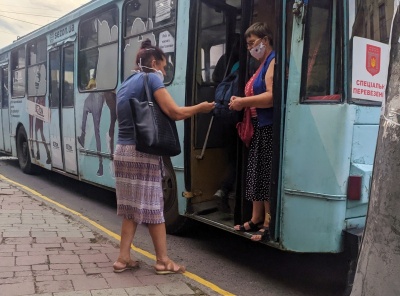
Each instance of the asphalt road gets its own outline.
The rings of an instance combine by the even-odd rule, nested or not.
[[[169,256],[178,262],[186,265],[189,271],[236,295],[253,295],[296,296],[301,295],[324,296],[343,295],[346,278],[346,260],[343,254],[299,254],[280,251],[251,241],[247,239],[209,226],[194,222],[190,230],[183,236],[168,236],[168,242]],[[31,188],[52,199],[86,216],[112,231],[119,234],[120,226],[120,219],[116,215],[116,205],[114,193],[77,181],[49,171],[43,171],[39,174],[32,176],[23,174],[20,170],[16,160],[2,160],[0,162],[0,174]],[[154,254],[154,250],[149,236],[146,227],[139,226],[134,243],[138,247]]]

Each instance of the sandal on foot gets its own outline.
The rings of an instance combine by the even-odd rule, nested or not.
[[[163,265],[163,268],[157,268],[155,265],[154,267],[156,274],[160,275],[173,274],[181,274],[185,272],[185,267],[177,264],[172,261],[173,260],[169,260],[165,262],[157,261],[157,264],[162,265]]]
[[[270,240],[270,236],[269,227],[265,227],[265,226],[263,227],[253,235],[252,234],[251,240],[253,241],[268,242]]]
[[[129,270],[135,269],[139,267],[139,262],[137,261],[131,260],[127,261],[119,257],[115,263],[113,265],[113,271],[116,273],[120,273],[124,271]],[[126,265],[122,266],[124,267],[116,267],[116,263],[118,262]]]
[[[246,229],[245,226],[246,223],[245,223],[241,225],[236,225],[240,227],[238,228],[233,228],[237,231],[246,232],[251,232],[259,230],[261,225],[264,223],[262,222],[256,224],[250,220],[247,222],[249,226],[249,229]]]

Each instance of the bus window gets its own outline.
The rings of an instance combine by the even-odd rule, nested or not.
[[[44,96],[46,93],[46,65],[47,43],[45,39],[32,43],[28,45],[28,96]]]
[[[118,38],[119,34],[118,21],[118,13],[117,9],[113,8],[87,20],[83,21],[79,28],[79,75],[78,82],[80,91],[113,90],[116,88],[118,77]]]
[[[11,58],[12,80],[12,98],[24,97],[25,93],[25,47],[21,47],[11,53]]]
[[[349,49],[348,61],[349,67],[349,77],[348,77],[350,93],[349,97],[349,101],[353,103],[379,106],[382,102],[357,98],[353,98],[351,94],[351,89],[353,89],[352,73],[353,63],[352,59],[353,57],[353,41],[354,37],[360,37],[389,45],[389,39],[391,24],[394,12],[394,8],[393,1],[374,1],[368,4],[364,1],[348,0],[347,2],[349,14],[349,20],[348,35]],[[382,90],[378,88],[378,92],[382,92]],[[367,65],[359,65],[365,67]],[[381,65],[379,68],[383,68]]]
[[[60,78],[60,67],[61,69],[60,60],[60,50],[58,49],[49,53],[49,57],[50,65],[49,64],[50,72],[50,85],[49,89],[50,99],[50,108],[59,108],[59,100]]]
[[[137,1],[129,1],[124,7],[125,22],[124,23],[123,66],[123,79],[125,80],[138,65],[135,65],[136,55],[140,47],[142,41],[146,39],[150,39],[153,45],[157,45],[163,50],[166,55],[167,59],[166,76],[164,80],[164,84],[170,84],[173,80],[175,65],[175,29],[177,0],[165,1],[161,1],[151,0],[138,6]]]
[[[74,49],[73,45],[72,45],[65,48],[64,48],[63,71],[63,89],[62,87],[63,94],[62,107],[73,107],[74,105]]]
[[[341,1],[319,0],[311,0],[308,5],[307,18],[305,28],[303,61],[301,94],[303,102],[340,102],[342,98],[342,84],[343,80],[342,75],[342,58],[343,40],[342,36],[343,26],[339,21],[341,18],[337,16],[342,13],[341,5]]]
[[[9,99],[8,86],[8,67],[2,67],[0,71],[0,79],[1,87],[0,92],[1,108],[8,108]]]

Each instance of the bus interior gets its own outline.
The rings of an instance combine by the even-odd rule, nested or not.
[[[187,214],[196,219],[204,220],[208,223],[216,226],[229,227],[251,218],[251,203],[243,198],[243,184],[245,176],[246,150],[237,135],[235,119],[217,117],[212,114],[199,114],[193,119],[190,132],[192,136],[191,153],[185,156],[190,158],[190,180],[186,180],[186,190],[191,191],[188,201]],[[266,22],[273,33],[275,29],[275,1],[255,1],[252,7],[251,18],[242,18],[243,11],[240,0],[233,0],[224,2],[220,1],[199,1],[197,25],[192,27],[196,32],[194,63],[193,84],[194,104],[207,100],[214,100],[216,87],[230,71],[235,62],[239,62],[239,94],[243,96],[244,82],[254,73],[258,66],[257,61],[247,55],[244,33],[248,26],[249,21],[253,22]],[[230,210],[220,211],[218,207],[220,200],[215,194],[219,189],[226,178],[232,178],[232,173],[235,178],[234,186],[228,193]]]

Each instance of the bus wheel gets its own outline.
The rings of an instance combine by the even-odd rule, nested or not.
[[[164,176],[162,182],[163,193],[164,203],[164,214],[167,233],[172,234],[178,234],[184,230],[187,219],[179,214],[177,192],[176,176],[170,159],[169,157],[163,157],[164,167]]]
[[[17,151],[17,158],[18,156],[19,165],[22,171],[27,174],[33,174],[34,170],[29,151],[29,146],[25,129],[22,125],[18,130],[17,135],[16,141]]]

